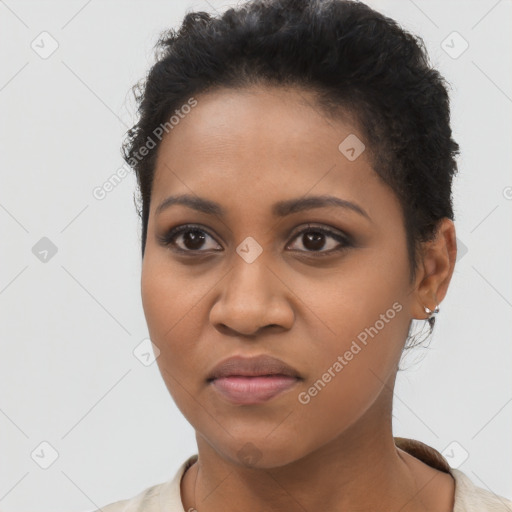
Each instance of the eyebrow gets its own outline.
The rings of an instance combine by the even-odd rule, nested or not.
[[[272,208],[272,214],[277,217],[284,217],[288,215],[310,209],[334,206],[351,210],[363,216],[371,222],[373,222],[367,212],[361,207],[355,203],[334,196],[326,195],[319,195],[281,201],[274,204]],[[200,212],[207,214],[221,217],[226,216],[226,211],[219,203],[200,197],[186,194],[170,196],[163,200],[156,209],[155,216],[173,205],[182,205]]]

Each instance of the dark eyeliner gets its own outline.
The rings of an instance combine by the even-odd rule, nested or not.
[[[353,247],[354,245],[350,237],[347,235],[336,232],[326,228],[313,226],[311,225],[292,235],[292,242],[301,235],[312,232],[315,233],[321,233],[330,236],[338,242],[342,244],[342,246],[328,251],[304,251],[294,250],[292,251],[303,255],[316,257],[319,256],[330,256],[335,253],[343,251],[350,247]]]
[[[321,233],[332,238],[343,246],[327,251],[307,251],[293,250],[291,251],[303,255],[316,257],[321,256],[328,256],[346,249],[354,245],[350,237],[344,234],[339,233],[326,228],[307,225],[309,226],[296,233],[291,236],[291,242],[287,244],[286,248],[296,239],[303,234],[312,232],[317,233]],[[157,238],[161,245],[168,246],[173,245],[175,237],[184,232],[193,231],[198,231],[206,234],[218,243],[215,237],[201,226],[193,224],[186,224],[175,227],[169,230],[162,235],[157,235]],[[212,251],[192,250],[184,250],[175,246],[171,249],[182,254],[198,255],[202,253],[206,254]],[[216,252],[220,252],[218,249]]]
[[[167,246],[173,245],[174,238],[178,235],[184,232],[193,231],[197,231],[202,232],[206,234],[215,240],[215,237],[206,230],[198,225],[188,224],[178,226],[167,231],[162,235],[157,235],[157,239],[162,245]],[[173,247],[173,250],[180,252],[184,254],[189,253],[196,254],[209,252],[207,251],[200,251],[184,250],[177,247]]]

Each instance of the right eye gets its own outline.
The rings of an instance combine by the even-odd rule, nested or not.
[[[173,228],[163,235],[158,237],[161,243],[166,246],[172,246],[171,249],[184,253],[195,253],[206,252],[210,250],[219,250],[213,246],[204,250],[199,250],[208,238],[214,239],[211,235],[199,226],[190,224],[188,225],[184,225]],[[181,238],[182,247],[178,246]],[[220,247],[218,243],[216,245]]]

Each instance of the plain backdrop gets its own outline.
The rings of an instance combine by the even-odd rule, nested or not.
[[[1,317],[0,398],[0,509],[5,512],[85,511],[136,495],[143,489],[172,477],[185,458],[196,452],[194,431],[172,402],[155,363],[147,366],[138,358],[148,335],[140,297],[140,228],[133,201],[135,180],[131,173],[100,201],[92,193],[123,165],[119,147],[126,129],[136,120],[130,89],[153,64],[153,46],[162,30],[178,26],[187,10],[222,11],[230,2],[210,0],[157,1],[83,0],[40,1],[0,0],[0,231],[0,313]],[[395,394],[394,435],[419,439],[442,452],[478,485],[512,499],[512,385],[511,381],[512,329],[511,229],[512,191],[511,159],[512,67],[510,58],[512,6],[510,1],[373,0],[368,3],[425,40],[432,62],[451,84],[452,125],[455,139],[460,145],[459,174],[453,184],[459,255],[449,292],[442,304],[430,350],[417,350],[402,361],[407,370],[399,373]]]

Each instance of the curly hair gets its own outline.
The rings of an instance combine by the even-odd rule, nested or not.
[[[154,142],[152,135],[163,133],[156,127],[169,126],[169,116],[183,105],[190,104],[191,96],[221,88],[239,88],[256,85],[295,86],[314,93],[316,105],[326,117],[334,118],[348,114],[364,137],[373,169],[396,194],[402,209],[407,240],[411,282],[415,278],[420,244],[435,238],[438,221],[445,217],[454,220],[451,190],[453,177],[457,171],[456,157],[460,146],[451,138],[449,97],[445,80],[430,64],[423,40],[400,27],[398,23],[356,0],[251,0],[215,16],[202,11],[186,13],[180,29],[170,29],[161,34],[155,46],[157,60],[144,79],[133,87],[138,107],[139,120],[128,132],[123,144],[123,158],[136,171],[139,193],[136,204],[142,223],[142,257],[144,257],[151,192],[160,137]],[[142,159],[138,153],[150,139],[155,147]]]

